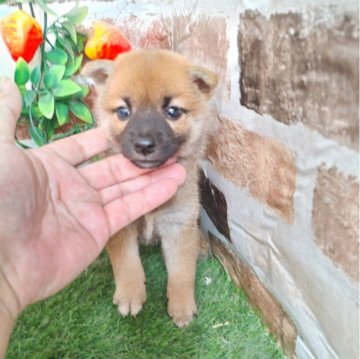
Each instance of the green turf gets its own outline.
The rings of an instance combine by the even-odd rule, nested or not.
[[[252,359],[283,358],[283,352],[271,338],[255,313],[251,310],[242,291],[233,284],[217,260],[211,257],[198,263],[196,296],[198,305],[198,316],[185,329],[177,329],[166,313],[166,274],[159,247],[142,249],[142,257],[147,279],[147,300],[141,313],[135,318],[122,318],[112,304],[112,296],[114,289],[110,265],[105,253],[70,286],[52,298],[29,307],[18,319],[8,348],[7,359],[32,358],[137,359],[185,359],[189,358],[208,359]]]

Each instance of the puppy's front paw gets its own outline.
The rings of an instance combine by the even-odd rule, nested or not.
[[[168,313],[173,320],[174,323],[180,328],[181,328],[189,324],[197,310],[196,304],[193,296],[189,296],[185,297],[181,295],[177,297],[173,296],[169,298],[168,307]]]
[[[117,305],[118,309],[122,316],[128,316],[130,313],[132,316],[136,316],[142,308],[142,306],[146,299],[146,288],[144,282],[136,284],[134,283],[123,283],[121,284],[117,283],[116,290],[113,297],[113,304]]]

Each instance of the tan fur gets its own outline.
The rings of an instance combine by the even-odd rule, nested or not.
[[[138,51],[119,56],[114,63],[100,61],[89,63],[83,68],[83,75],[94,78],[99,96],[96,113],[99,124],[106,127],[113,148],[119,152],[118,136],[124,129],[127,121],[119,121],[114,109],[124,105],[124,97],[131,98],[133,108],[154,108],[161,113],[164,97],[173,97],[171,104],[189,110],[178,121],[167,121],[174,132],[186,136],[186,140],[181,146],[176,154],[187,171],[187,181],[178,191],[175,197],[155,211],[132,224],[112,237],[107,247],[114,273],[116,288],[113,300],[122,315],[137,315],[146,299],[145,276],[139,256],[139,234],[143,242],[148,243],[157,237],[161,238],[163,254],[168,274],[167,294],[168,298],[168,313],[180,328],[190,322],[197,310],[194,295],[196,264],[200,249],[200,234],[197,222],[199,213],[198,162],[202,157],[208,132],[212,125],[212,118],[206,106],[217,83],[217,76],[202,67],[190,65],[182,56],[170,52],[162,51]]]

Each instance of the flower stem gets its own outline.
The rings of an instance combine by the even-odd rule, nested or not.
[[[43,81],[44,73],[46,64],[45,55],[45,46],[47,34],[47,25],[48,17],[47,19],[47,14],[44,10],[44,17],[43,24],[44,22],[43,29],[43,38],[44,40],[42,44],[41,45],[41,75],[38,87],[38,91],[40,89]],[[46,4],[46,0],[45,0],[45,4]]]
[[[51,47],[53,49],[56,47],[47,39],[45,39],[46,43],[48,43]]]
[[[15,137],[15,142],[16,140],[17,145],[24,149],[30,149],[31,147],[21,142],[19,139]]]
[[[36,18],[35,13],[32,2],[30,0],[29,5],[32,17],[35,19]]]

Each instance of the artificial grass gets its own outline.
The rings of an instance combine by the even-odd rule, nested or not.
[[[187,328],[177,329],[168,316],[166,309],[166,273],[159,247],[148,247],[142,250],[142,258],[147,278],[147,301],[137,317],[122,318],[112,303],[114,287],[110,264],[105,253],[71,285],[53,297],[29,307],[18,319],[11,338],[6,359],[30,358],[115,359],[250,359],[284,358],[283,352],[269,335],[257,316],[248,305],[245,295],[233,284],[220,264],[215,258],[210,257],[198,262],[196,295],[198,307],[198,315]]]

